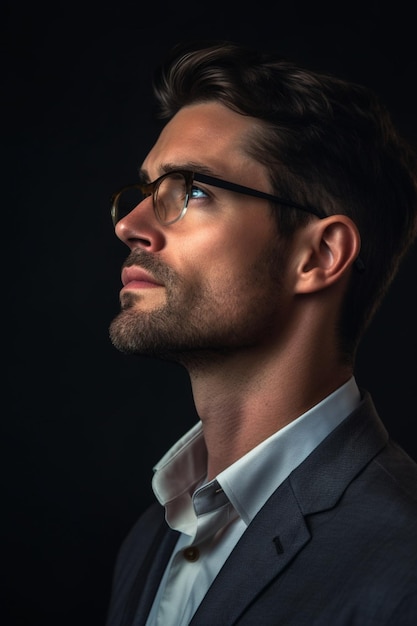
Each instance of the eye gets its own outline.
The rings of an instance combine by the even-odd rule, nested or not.
[[[202,198],[204,199],[209,197],[208,193],[201,188],[196,186],[197,185],[193,185],[191,188],[191,198],[189,199],[195,199]]]

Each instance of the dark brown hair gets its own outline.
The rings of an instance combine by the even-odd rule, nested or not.
[[[354,357],[357,345],[393,278],[400,262],[415,238],[417,229],[417,164],[415,152],[395,128],[390,115],[375,93],[365,87],[328,74],[310,70],[273,53],[254,50],[231,42],[179,44],[155,74],[154,87],[161,119],[169,119],[182,107],[196,102],[217,101],[240,113],[260,120],[260,131],[252,136],[246,151],[266,167],[275,194],[286,199],[318,207],[324,214],[345,213],[356,223],[362,238],[361,258],[365,266],[363,273],[353,271],[340,320],[341,349],[349,361]],[[303,212],[274,205],[280,234],[287,237],[310,217]]]

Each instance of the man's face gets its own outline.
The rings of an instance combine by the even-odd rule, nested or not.
[[[181,220],[168,226],[162,226],[154,215],[151,197],[147,198],[116,225],[117,236],[131,249],[122,273],[123,286],[120,295],[121,311],[111,324],[110,334],[113,344],[123,352],[163,357],[186,363],[204,360],[207,356],[261,347],[271,341],[285,316],[285,289],[283,283],[283,268],[278,259],[278,237],[274,220],[266,201],[195,182],[187,212]],[[272,192],[263,167],[244,153],[247,133],[255,128],[255,120],[238,114],[217,103],[203,103],[181,109],[166,126],[146,158],[142,168],[151,181],[165,173],[167,167],[174,169],[200,170],[217,177],[264,191]]]

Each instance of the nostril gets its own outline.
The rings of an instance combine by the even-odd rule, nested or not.
[[[152,244],[151,240],[143,237],[132,237],[130,238],[129,239],[129,244],[133,249],[133,247],[138,246],[144,248],[151,248]]]

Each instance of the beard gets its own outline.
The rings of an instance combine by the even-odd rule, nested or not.
[[[268,338],[276,321],[279,281],[277,252],[274,245],[274,251],[265,252],[256,262],[239,285],[230,284],[222,291],[205,284],[188,282],[159,260],[143,250],[132,251],[122,267],[136,265],[151,272],[154,278],[164,286],[166,297],[164,303],[150,310],[140,309],[141,293],[127,291],[121,298],[121,311],[112,321],[109,328],[111,342],[121,353],[161,358],[179,363],[186,366],[200,365],[206,361],[259,343],[262,337]],[[255,284],[257,293],[252,292]]]

